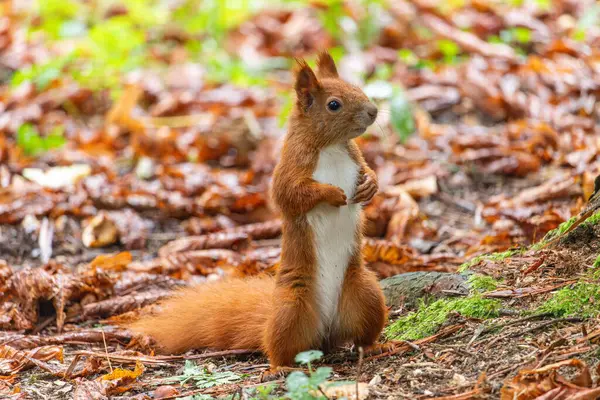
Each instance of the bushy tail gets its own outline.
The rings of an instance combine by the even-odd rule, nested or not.
[[[209,283],[181,290],[161,304],[161,309],[156,315],[146,316],[126,326],[134,332],[147,335],[156,341],[160,351],[167,354],[179,353],[197,348],[228,349],[263,349],[263,334],[268,317],[271,313],[273,292],[275,287],[274,279],[270,277],[235,279]]]

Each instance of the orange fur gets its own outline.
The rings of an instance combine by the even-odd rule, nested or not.
[[[374,274],[364,267],[361,254],[362,225],[357,226],[352,245],[352,254],[344,276],[334,323],[328,327],[326,337],[319,333],[320,317],[316,283],[318,268],[314,233],[306,215],[322,202],[337,207],[369,201],[378,189],[376,175],[366,164],[353,138],[357,137],[374,121],[377,110],[360,89],[339,79],[333,59],[326,53],[320,53],[316,75],[304,61],[298,61],[295,88],[297,101],[292,113],[280,160],[275,170],[271,195],[282,216],[283,222],[282,251],[280,267],[275,278],[259,278],[225,281],[183,290],[175,297],[163,303],[164,310],[155,316],[143,318],[130,326],[133,330],[153,336],[163,352],[182,352],[193,348],[238,349],[260,349],[266,352],[273,367],[292,365],[296,354],[304,350],[320,348],[325,350],[349,342],[364,346],[374,345],[387,319],[384,298]],[[340,187],[319,182],[313,178],[321,150],[332,145],[342,145],[359,170],[353,198],[349,199]],[[333,99],[341,103],[341,109],[332,112],[326,105]]]
[[[161,309],[156,315],[145,317],[127,326],[132,330],[151,336],[159,346],[160,352],[166,354],[180,353],[195,348],[234,349],[250,349],[263,350],[262,335],[267,319],[271,313],[270,306],[274,288],[274,279],[269,277],[245,279],[234,279],[208,283],[178,291],[174,296],[161,303]]]

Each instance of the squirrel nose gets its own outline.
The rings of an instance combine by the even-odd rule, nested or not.
[[[377,108],[374,104],[370,103],[369,103],[366,108],[367,113],[372,120],[374,121],[376,118],[378,113],[378,109]]]

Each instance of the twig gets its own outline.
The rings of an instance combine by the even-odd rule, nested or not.
[[[481,332],[479,336],[490,332],[497,329],[501,329],[505,327],[514,325],[529,321],[535,319],[542,318],[552,315],[549,313],[538,314],[529,316],[515,320],[505,323],[491,326],[486,328]],[[466,332],[459,335],[448,338],[454,340],[466,337],[471,335],[471,332]],[[442,343],[446,341],[448,339],[443,339]]]
[[[134,363],[138,361],[148,364],[163,365],[168,364],[173,361],[201,359],[215,357],[220,357],[230,355],[252,354],[257,352],[253,350],[238,350],[220,351],[195,355],[189,356],[157,356],[153,357],[147,356],[139,356],[139,357],[119,355],[104,354],[95,352],[82,350],[83,351],[77,351],[72,354],[76,355],[102,357],[108,357],[116,361],[126,363],[130,362]]]
[[[569,342],[564,338],[561,338],[553,342],[543,351],[542,356],[540,360],[534,369],[536,369],[540,368],[553,351],[556,348]]]
[[[415,346],[418,348],[418,345],[433,342],[439,338],[447,336],[463,328],[465,325],[453,325],[444,329],[440,332],[434,335],[418,340],[413,343],[409,344],[405,341],[401,341],[402,345],[398,347],[391,351],[366,358],[365,361],[369,361],[377,359],[388,356],[390,356],[407,351]]]
[[[359,355],[359,356],[357,368],[357,374],[355,386],[356,392],[356,399],[359,400],[359,381],[361,376],[363,359],[364,355],[364,351],[361,345],[358,349]]]
[[[102,334],[103,342],[106,356],[111,374],[113,371],[113,370],[110,359],[108,356],[107,342],[106,344],[106,342],[104,330],[103,329],[101,330]]]
[[[415,343],[403,340],[402,341],[398,341],[405,345],[406,345],[417,351],[421,351],[421,348],[417,345]]]
[[[515,370],[521,368],[522,366],[527,364],[535,360],[535,357],[529,357],[524,361],[520,363],[515,365],[511,365],[508,367],[502,369],[494,373],[489,375],[488,378],[491,379],[504,374],[513,370]]]
[[[36,335],[48,326],[56,319],[56,315],[55,315],[46,319],[39,324],[32,330],[32,334],[36,334]]]
[[[80,351],[73,352],[74,355],[97,357],[101,358],[106,357],[110,358],[115,361],[123,363],[134,363],[138,361],[146,364],[163,365],[169,365],[168,361],[162,360],[155,357],[141,356],[138,357],[106,354],[89,351],[82,350]]]
[[[64,379],[69,379],[69,378],[71,375],[81,357],[81,355],[76,355],[71,362],[68,367],[64,374]]]
[[[556,323],[565,322],[569,322],[573,323],[580,322],[584,321],[586,319],[575,317],[572,317],[568,318],[559,318],[552,320],[546,322],[533,327],[527,329],[523,331],[518,331],[508,336],[513,336],[519,334],[519,335],[523,335],[532,332],[536,330]]]
[[[537,325],[529,328],[523,331],[516,331],[505,335],[501,335],[494,338],[487,344],[488,347],[497,342],[504,339],[515,336],[519,335],[523,335],[556,323],[565,322],[580,322],[584,320],[580,318],[557,318]],[[478,341],[479,344],[483,341]]]
[[[321,393],[325,398],[325,399],[329,399],[329,398],[326,393],[325,393],[321,387],[322,386],[318,386],[318,388]]]

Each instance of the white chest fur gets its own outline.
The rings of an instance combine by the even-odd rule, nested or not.
[[[316,281],[317,296],[320,306],[320,330],[322,335],[326,335],[334,322],[341,293],[344,278],[348,263],[353,250],[356,230],[360,221],[360,204],[355,204],[339,207],[334,207],[322,202],[307,214],[307,219],[313,231],[318,265]],[[359,171],[359,167],[350,157],[345,146],[341,145],[335,145],[326,148],[321,151],[316,169],[313,174],[313,178],[319,182],[331,184],[343,189],[349,201],[354,194]]]

